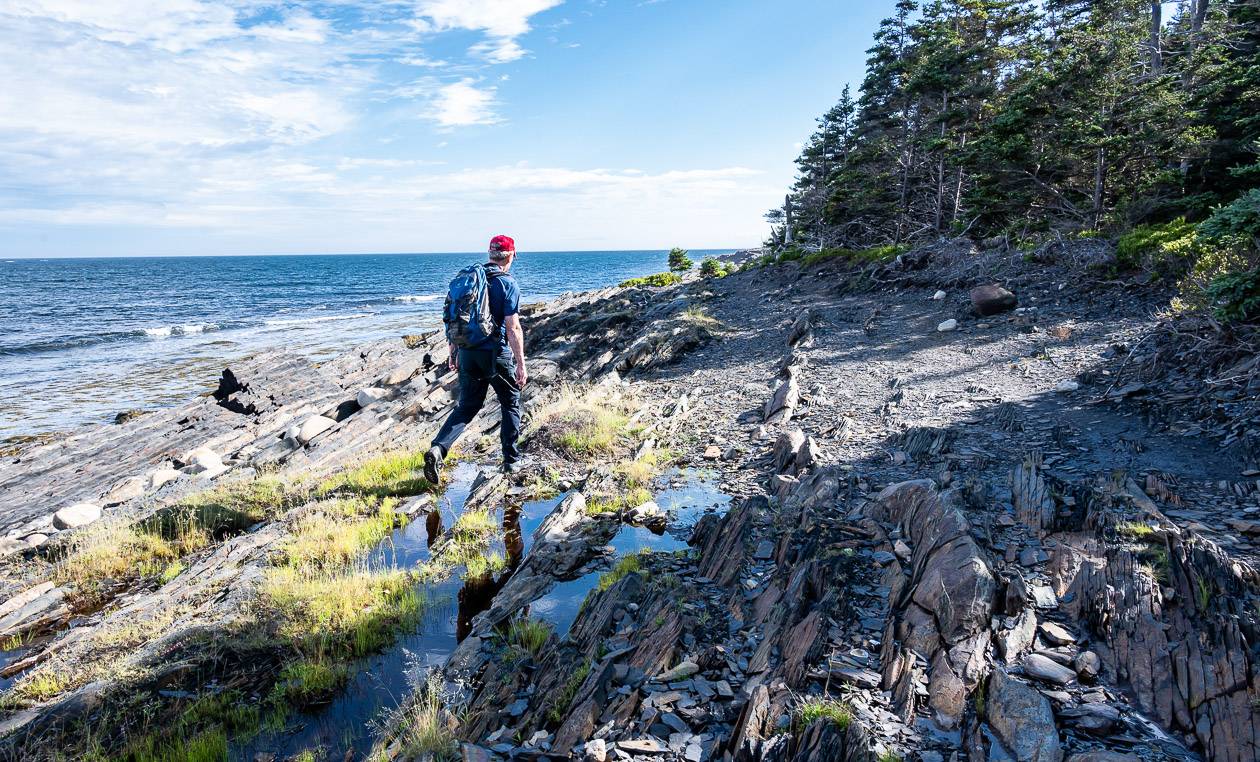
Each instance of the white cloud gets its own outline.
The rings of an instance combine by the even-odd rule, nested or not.
[[[514,39],[499,38],[494,40],[488,40],[475,44],[468,49],[470,54],[494,64],[507,63],[524,57],[527,53]]]
[[[432,28],[439,30],[459,29],[484,32],[488,38],[473,45],[468,51],[471,55],[496,64],[507,63],[523,57],[528,53],[516,40],[531,31],[530,18],[537,14],[563,4],[563,0],[422,0],[418,7],[420,15],[427,19]]]
[[[445,128],[464,126],[493,124],[500,121],[494,110],[496,103],[496,90],[492,87],[478,88],[474,80],[466,78],[457,82],[440,87],[426,116]]]
[[[355,249],[354,231],[371,231],[377,248],[406,248],[419,232],[484,225],[483,214],[534,234],[633,229],[641,236],[664,235],[737,207],[759,226],[764,199],[777,197],[778,188],[759,188],[755,174],[739,167],[670,172],[512,165],[478,169],[447,169],[407,151],[454,152],[444,139],[455,128],[496,124],[507,75],[489,75],[483,66],[430,59],[430,37],[457,29],[485,37],[471,51],[483,60],[498,64],[528,55],[520,43],[534,15],[560,4],[560,0],[399,2],[379,0],[355,8],[349,25],[330,2],[297,4],[263,0],[0,0],[0,240],[51,238],[84,225],[132,229],[141,242],[149,231],[183,231],[194,248],[235,237],[243,251]],[[418,133],[420,119],[432,122],[438,135]]]
[[[508,38],[521,36],[530,31],[529,19],[537,14],[562,4],[563,0],[421,0],[418,6],[419,14],[429,19],[438,29],[461,29],[484,32],[495,37]]]

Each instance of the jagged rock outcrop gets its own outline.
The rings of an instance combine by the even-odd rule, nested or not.
[[[957,490],[938,492],[931,481],[915,481],[890,486],[880,493],[871,512],[874,519],[896,523],[913,548],[907,577],[896,578],[892,584],[893,616],[889,620],[882,658],[884,666],[884,686],[900,698],[901,712],[908,718],[914,714],[916,697],[911,684],[917,679],[919,658],[927,664],[928,703],[942,727],[956,727],[962,720],[967,697],[990,671],[987,656],[991,635],[989,626],[997,583],[983,552],[969,533],[969,525],[960,508]]]
[[[1255,570],[1227,556],[1217,545],[1201,538],[1183,535],[1164,519],[1165,530],[1136,545],[1117,545],[1090,533],[1061,535],[1053,564],[1056,588],[1070,613],[1088,624],[1097,637],[1093,649],[1107,669],[1115,670],[1142,709],[1167,728],[1197,739],[1209,759],[1233,762],[1255,759],[1260,752],[1260,680],[1257,676],[1257,644],[1260,640],[1260,615],[1257,608],[1259,576]],[[1126,494],[1098,494],[1088,524],[1105,525],[1112,510],[1123,510],[1131,500],[1147,515],[1156,508],[1131,485]]]

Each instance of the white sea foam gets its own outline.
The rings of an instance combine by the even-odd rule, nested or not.
[[[363,312],[355,314],[334,315],[295,319],[269,319],[264,321],[264,324],[269,327],[281,327],[333,321],[348,320],[358,319],[376,314],[375,312]]]
[[[428,295],[404,295],[392,297],[392,301],[407,303],[427,303],[437,301],[444,298],[444,295],[438,294],[432,294]]]
[[[143,333],[147,336],[153,338],[165,338],[174,335],[189,335],[198,334],[218,328],[218,325],[213,323],[201,323],[199,324],[182,324],[167,326],[163,326],[143,329]]]

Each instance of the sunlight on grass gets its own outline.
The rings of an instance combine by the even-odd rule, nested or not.
[[[335,657],[362,656],[390,643],[397,627],[416,622],[426,603],[412,576],[402,571],[375,571],[364,568],[334,572],[309,568],[283,567],[270,568],[261,588],[261,600],[277,616],[277,635],[289,641],[303,653],[314,658],[328,654]]]
[[[618,513],[634,508],[652,500],[653,496],[651,492],[641,486],[616,495],[596,495],[587,500],[586,507],[586,514],[593,516]]]
[[[503,555],[497,552],[493,552],[486,554],[479,554],[471,557],[465,562],[466,578],[479,579],[502,573],[507,567],[507,562]]]
[[[825,719],[833,723],[841,730],[847,729],[852,720],[851,712],[847,705],[838,700],[811,697],[805,700],[798,708],[797,712],[802,724],[807,726],[820,719]]]
[[[381,497],[401,497],[417,495],[426,492],[435,492],[439,485],[433,485],[423,477],[423,452],[402,451],[378,456],[353,469],[322,482],[317,491],[319,495],[342,494]]]
[[[610,399],[602,391],[590,390],[580,393],[572,388],[564,388],[557,398],[536,413],[534,419],[540,439],[546,444],[570,459],[587,460],[612,453],[620,440],[628,435],[629,421],[624,403]]]
[[[691,305],[680,313],[680,317],[684,320],[712,329],[720,327],[722,324],[715,318],[710,315],[704,307],[697,305]]]
[[[290,486],[283,480],[274,476],[260,476],[252,479],[230,482],[191,496],[182,500],[175,510],[183,509],[195,515],[197,523],[217,535],[225,531],[238,531],[253,523],[277,517],[290,508],[303,502],[306,498],[304,491]]]
[[[671,450],[664,448],[651,449],[639,458],[622,463],[616,467],[615,472],[629,488],[642,488],[647,487],[663,468],[671,464],[676,457]]]
[[[125,524],[100,522],[83,530],[72,538],[64,556],[54,564],[53,577],[58,583],[72,585],[84,595],[91,596],[98,586],[109,580],[125,580],[147,577],[161,578],[172,564],[183,556],[209,545],[212,539],[209,532],[191,521],[179,522],[176,534],[169,538]]]
[[[614,568],[602,574],[595,588],[601,592],[607,590],[620,580],[632,573],[637,574],[644,573],[641,562],[642,553],[623,555]]]
[[[33,702],[42,702],[53,698],[70,689],[76,685],[76,681],[53,665],[49,665],[40,668],[19,680],[11,689],[12,697],[22,700]]]
[[[349,498],[316,505],[313,510],[296,520],[291,537],[280,546],[286,563],[291,566],[305,566],[325,567],[348,564],[364,551],[385,539],[396,528],[404,523],[405,517],[396,512],[397,498]]]

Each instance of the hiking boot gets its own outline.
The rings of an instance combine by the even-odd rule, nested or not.
[[[440,484],[441,471],[444,459],[444,455],[439,447],[433,446],[424,454],[424,476],[430,483],[436,486]]]
[[[502,469],[503,473],[507,475],[512,476],[519,474],[527,467],[528,463],[522,460],[503,464]]]

